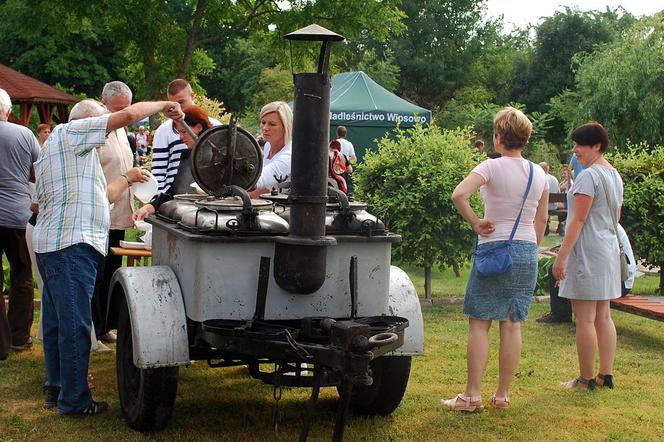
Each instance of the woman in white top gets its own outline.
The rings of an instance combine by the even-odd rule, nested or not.
[[[467,381],[465,391],[454,398],[440,401],[452,411],[482,412],[481,382],[489,357],[489,330],[493,320],[499,321],[500,337],[498,384],[490,403],[493,408],[508,408],[510,401],[508,393],[519,363],[521,347],[520,322],[526,321],[537,277],[537,245],[543,237],[548,213],[548,192],[544,170],[521,157],[532,131],[532,124],[522,112],[507,106],[494,117],[494,148],[502,157],[483,161],[454,190],[452,198],[461,215],[470,223],[478,238],[478,250],[489,250],[506,245],[514,228],[516,230],[509,250],[514,265],[508,272],[492,276],[479,276],[474,262],[467,285],[463,311],[469,318],[469,332],[467,348]],[[469,202],[470,197],[479,189],[484,202],[484,219],[476,215]],[[531,173],[532,181],[524,203],[524,198]],[[518,216],[523,202],[523,211],[517,225]]]
[[[255,189],[250,192],[251,198],[256,198],[265,193],[269,192],[274,187],[278,187],[280,183],[290,181],[292,144],[292,132],[293,116],[290,108],[286,102],[277,101],[265,105],[260,111],[260,124],[263,137],[266,142],[263,148],[263,167]]]

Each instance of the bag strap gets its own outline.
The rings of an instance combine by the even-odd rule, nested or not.
[[[518,227],[524,206],[529,192],[531,187],[533,176],[533,165],[532,161],[529,161],[529,176],[527,186],[523,198],[520,210],[512,230],[509,239],[510,245],[512,241]]]
[[[618,236],[617,222],[616,218],[615,211],[612,205],[609,197],[608,188],[605,177],[601,172],[597,171],[598,174],[602,183],[606,198],[607,202],[607,205],[609,209],[616,237]],[[619,238],[618,239],[619,248],[621,253],[624,253],[622,244]]]

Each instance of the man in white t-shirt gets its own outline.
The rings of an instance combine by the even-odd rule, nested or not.
[[[155,133],[153,141],[152,172],[158,183],[158,191],[161,193],[169,189],[173,182],[177,173],[180,162],[181,153],[188,149],[177,132],[173,130],[173,121],[169,119],[159,126]],[[167,89],[167,96],[169,101],[174,101],[179,103],[183,112],[186,112],[189,107],[194,104],[195,95],[188,81],[183,79],[175,79],[169,85]],[[221,124],[217,119],[210,118],[211,123],[216,126]]]
[[[347,135],[347,128],[344,126],[338,126],[337,131],[337,139],[341,146],[341,154],[345,155],[349,159],[351,164],[356,163],[357,159],[353,144],[345,138]],[[354,192],[354,188],[352,180],[352,172],[345,172],[343,175],[347,185],[348,194],[352,196]]]
[[[341,153],[347,157],[352,163],[356,163],[357,159],[353,144],[345,138],[347,135],[347,128],[344,126],[338,126],[337,131],[337,139],[341,145]]]

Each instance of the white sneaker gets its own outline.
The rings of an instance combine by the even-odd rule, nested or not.
[[[97,352],[95,353],[105,354],[112,353],[115,351],[114,350],[110,348],[100,341],[99,340],[95,343],[93,342],[91,346],[91,352]]]

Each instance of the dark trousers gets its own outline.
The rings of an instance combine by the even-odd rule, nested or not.
[[[572,322],[572,309],[570,299],[559,297],[559,288],[556,284],[556,281],[552,273],[552,268],[549,271],[549,283],[550,303],[551,313],[557,322]]]
[[[9,305],[5,316],[4,296],[2,296],[2,307],[0,307],[0,359],[5,359],[10,345],[24,345],[30,337],[30,332],[33,321],[34,293],[31,262],[25,238],[25,229],[20,229],[0,227],[0,261],[3,253],[7,256],[10,268],[10,287],[8,293]]]
[[[118,247],[121,240],[124,240],[125,234],[125,230],[109,230],[108,252],[107,255],[100,264],[96,279],[95,288],[91,303],[92,311],[92,319],[97,337],[104,335],[107,331],[106,324],[106,319],[108,311],[109,292],[110,281],[115,271],[122,266],[122,257],[114,255],[110,252],[110,247]]]

